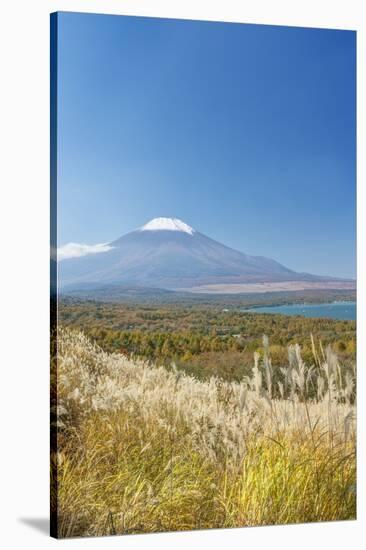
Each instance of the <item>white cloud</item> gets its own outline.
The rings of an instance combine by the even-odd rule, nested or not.
[[[58,248],[57,251],[57,260],[59,261],[70,258],[80,257],[93,254],[104,252],[111,250],[113,247],[106,243],[97,244],[91,245],[76,243],[71,242]]]

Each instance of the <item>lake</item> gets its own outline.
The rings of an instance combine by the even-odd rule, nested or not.
[[[290,315],[298,315],[311,318],[329,318],[343,320],[356,320],[356,302],[339,301],[337,302],[318,304],[295,304],[275,306],[263,306],[244,310],[248,312],[277,314]]]

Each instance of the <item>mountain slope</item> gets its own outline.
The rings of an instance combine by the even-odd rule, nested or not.
[[[127,284],[170,289],[196,287],[200,285],[301,280],[319,280],[323,278],[305,274],[299,274],[275,261],[264,257],[247,255],[222,244],[195,230],[180,220],[169,218],[156,218],[141,228],[125,235],[109,244],[111,248],[105,252],[81,257],[66,259],[59,263],[59,281],[62,286],[90,283],[101,284]]]

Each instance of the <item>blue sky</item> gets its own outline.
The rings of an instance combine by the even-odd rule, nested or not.
[[[156,217],[177,217],[209,236],[246,253],[271,257],[295,270],[346,277],[355,277],[355,124],[355,59],[356,37],[355,32],[101,15],[61,13],[59,17],[58,82],[58,245],[72,242],[93,244],[111,241]]]

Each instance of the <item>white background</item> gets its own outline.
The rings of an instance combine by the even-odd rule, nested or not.
[[[366,537],[366,399],[366,348],[365,319],[366,315],[365,176],[365,100],[366,96],[365,21],[361,1],[315,0],[257,0],[253,2],[226,0],[131,0],[8,0],[2,2],[0,16],[0,134],[1,138],[0,187],[0,278],[0,336],[0,404],[1,408],[0,453],[0,543],[3,548],[44,548],[59,545],[75,548],[156,548],[163,549],[209,546],[237,548],[310,548],[356,549],[364,547]],[[49,196],[49,13],[57,10],[81,11],[264,23],[350,29],[358,30],[358,359],[358,423],[359,435],[358,520],[353,522],[279,527],[254,528],[186,533],[56,541],[47,537],[48,497],[48,395],[49,389],[48,356],[48,284]]]

